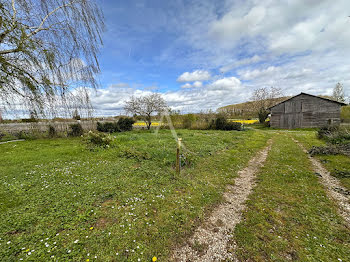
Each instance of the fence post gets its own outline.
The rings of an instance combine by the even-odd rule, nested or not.
[[[176,174],[179,175],[180,175],[180,168],[181,164],[180,159],[180,153],[181,143],[182,139],[180,138],[178,138],[177,141],[177,147],[176,162]]]

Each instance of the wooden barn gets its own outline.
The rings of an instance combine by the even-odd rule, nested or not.
[[[347,104],[304,93],[300,93],[300,94],[275,105],[270,108],[271,112],[270,123],[271,127],[288,129],[299,128],[309,128],[327,126],[325,125],[331,124],[340,125],[340,115],[341,107]]]

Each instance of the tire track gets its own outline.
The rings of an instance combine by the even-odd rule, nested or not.
[[[170,258],[174,261],[198,261],[205,262],[210,261],[235,260],[234,254],[228,251],[234,249],[235,244],[232,241],[232,233],[236,225],[241,221],[242,213],[245,208],[245,203],[248,197],[255,185],[255,179],[259,170],[265,161],[273,143],[270,138],[266,147],[250,160],[247,167],[237,173],[238,175],[233,186],[228,186],[226,193],[224,195],[225,202],[219,205],[210,215],[199,228],[197,228],[192,237],[183,246],[176,249]]]

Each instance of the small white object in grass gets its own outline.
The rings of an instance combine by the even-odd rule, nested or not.
[[[74,243],[78,243],[79,240],[78,239],[74,241]]]

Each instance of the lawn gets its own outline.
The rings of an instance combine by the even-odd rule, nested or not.
[[[338,178],[343,186],[349,190],[350,190],[350,177],[347,175],[350,170],[350,157],[343,155],[320,155],[315,157],[321,161],[321,162],[330,173],[334,176]],[[293,132],[292,135],[299,141],[309,150],[313,146],[322,146],[326,143],[322,140],[316,138],[316,132]],[[346,177],[342,174],[347,173]]]
[[[257,178],[258,183],[247,204],[247,208],[243,215],[243,220],[235,229],[235,239],[238,246],[236,251],[239,261],[350,261],[350,231],[343,220],[337,213],[335,204],[328,198],[322,185],[318,182],[318,178],[311,169],[309,159],[293,141],[290,137],[290,132],[280,132],[275,133],[273,146],[265,164]],[[298,132],[307,137],[315,133]]]
[[[172,248],[190,234],[203,218],[204,214],[214,206],[219,203],[226,185],[233,182],[238,170],[244,167],[255,153],[263,147],[272,134],[268,132],[250,130],[242,132],[181,130],[178,135],[182,137],[187,150],[184,155],[184,166],[180,176],[176,176],[174,170],[176,143],[169,130],[161,130],[157,137],[153,132],[141,131],[114,134],[113,146],[109,149],[89,151],[80,138],[41,139],[0,145],[0,218],[2,222],[0,230],[0,261],[111,261],[150,261],[155,256],[161,261],[166,261]]]

